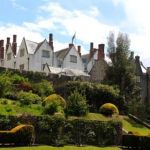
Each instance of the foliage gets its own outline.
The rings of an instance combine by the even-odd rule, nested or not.
[[[118,115],[119,114],[119,110],[118,109],[114,104],[110,103],[107,103],[103,104],[100,108],[100,113],[101,113],[107,116],[112,116],[110,115],[117,114]]]
[[[34,139],[34,127],[31,125],[25,125],[21,124],[23,125],[19,125],[9,131],[0,131],[0,142],[1,144],[10,143],[15,143],[15,145],[29,145],[33,143]]]
[[[90,120],[78,119],[66,120],[61,114],[61,116],[56,115],[52,116],[9,116],[9,125],[11,126],[15,126],[18,122],[22,124],[27,124],[25,123],[31,124],[35,127],[36,139],[35,143],[40,144],[48,144],[57,146],[60,145],[65,144],[88,145],[97,145],[101,146],[110,145],[115,145],[119,144],[122,132],[122,126],[120,122],[108,121],[103,122],[103,121]]]
[[[134,58],[130,57],[129,53],[130,41],[127,35],[122,33],[119,33],[116,41],[116,45],[115,46],[114,34],[112,33],[111,32],[108,38],[108,48],[109,56],[111,60],[111,64],[108,69],[107,72],[107,83],[114,85],[117,85],[120,90],[120,94],[128,101],[129,101],[136,97],[136,99],[139,98],[139,91],[137,95],[136,92],[138,89],[136,84],[135,77],[135,67]]]
[[[4,97],[5,93],[12,90],[12,88],[11,79],[6,75],[8,74],[4,74],[0,75],[0,97]]]
[[[38,83],[34,83],[33,86],[33,92],[37,93],[39,96],[45,97],[54,93],[53,85],[48,81],[46,80],[42,80],[42,81]]]
[[[59,104],[58,103],[54,101],[55,102],[50,103],[45,106],[43,110],[43,114],[54,115],[54,113],[59,112],[60,108],[59,110]]]
[[[100,84],[98,84],[87,82],[71,81],[66,83],[62,85],[61,85],[55,89],[57,93],[58,93],[64,97],[65,99],[73,92],[71,91],[77,90],[80,94],[85,93],[86,99],[88,104],[90,108],[90,111],[95,112],[95,111],[98,112],[101,105],[105,103],[112,103],[116,105],[121,111],[125,111],[126,109],[125,103],[122,97],[120,97],[118,89],[112,86]]]
[[[64,98],[57,94],[53,94],[51,95],[46,98],[45,99],[42,104],[43,106],[47,106],[45,105],[52,103],[56,103],[64,109],[66,108],[66,102]]]
[[[79,116],[83,116],[87,114],[88,112],[88,106],[86,100],[86,98],[84,94],[80,94],[76,89],[75,91],[71,93],[71,94],[67,99],[67,114],[70,115]]]
[[[146,107],[144,102],[135,100],[133,100],[128,103],[128,108],[129,110],[128,111],[129,113],[134,115],[138,117],[143,120],[146,119]]]
[[[25,105],[36,104],[40,102],[41,102],[41,98],[36,94],[31,93],[33,92],[26,92],[20,91],[18,94],[17,99],[20,101],[21,105]]]
[[[148,136],[142,136],[134,134],[126,134],[128,135],[123,135],[122,142],[122,146],[130,147],[132,149],[141,149],[145,150],[150,149],[150,137]]]

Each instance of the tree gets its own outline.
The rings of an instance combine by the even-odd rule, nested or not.
[[[107,79],[111,85],[117,85],[120,90],[120,94],[128,101],[134,98],[139,98],[138,93],[137,95],[137,90],[139,90],[139,89],[136,84],[135,75],[135,66],[134,61],[130,56],[130,49],[129,51],[130,45],[130,41],[127,34],[119,33],[115,45],[114,35],[115,34],[111,32],[107,40],[108,40],[108,53],[111,60],[111,63],[107,72]]]

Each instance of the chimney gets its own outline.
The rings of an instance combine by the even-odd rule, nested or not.
[[[93,54],[94,44],[92,41],[90,44],[90,58],[91,58]]]
[[[69,48],[72,48],[74,45],[75,44],[69,43]]]
[[[13,54],[16,55],[17,47],[16,38],[17,40],[17,35],[13,35],[13,39],[12,48]]]
[[[51,32],[49,35],[49,45],[51,46],[52,50],[54,50],[53,43],[53,34]]]
[[[105,45],[103,44],[99,44],[98,47],[98,55],[97,60],[104,59],[105,58],[104,49]]]
[[[4,59],[4,40],[0,40],[0,59]]]
[[[133,61],[134,57],[134,53],[135,52],[131,51],[130,56],[130,57]]]
[[[78,48],[78,52],[81,57],[81,46],[76,47]]]
[[[7,51],[10,43],[10,37],[7,37],[6,47],[6,51]]]

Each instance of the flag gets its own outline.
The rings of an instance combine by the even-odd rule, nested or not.
[[[76,36],[76,32],[75,32],[72,38],[72,45],[73,43],[73,42]]]

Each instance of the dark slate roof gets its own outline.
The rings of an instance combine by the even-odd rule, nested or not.
[[[55,53],[57,58],[62,59],[64,59],[66,55],[67,55],[70,50],[70,48],[66,48],[61,50],[60,50],[56,52]]]

